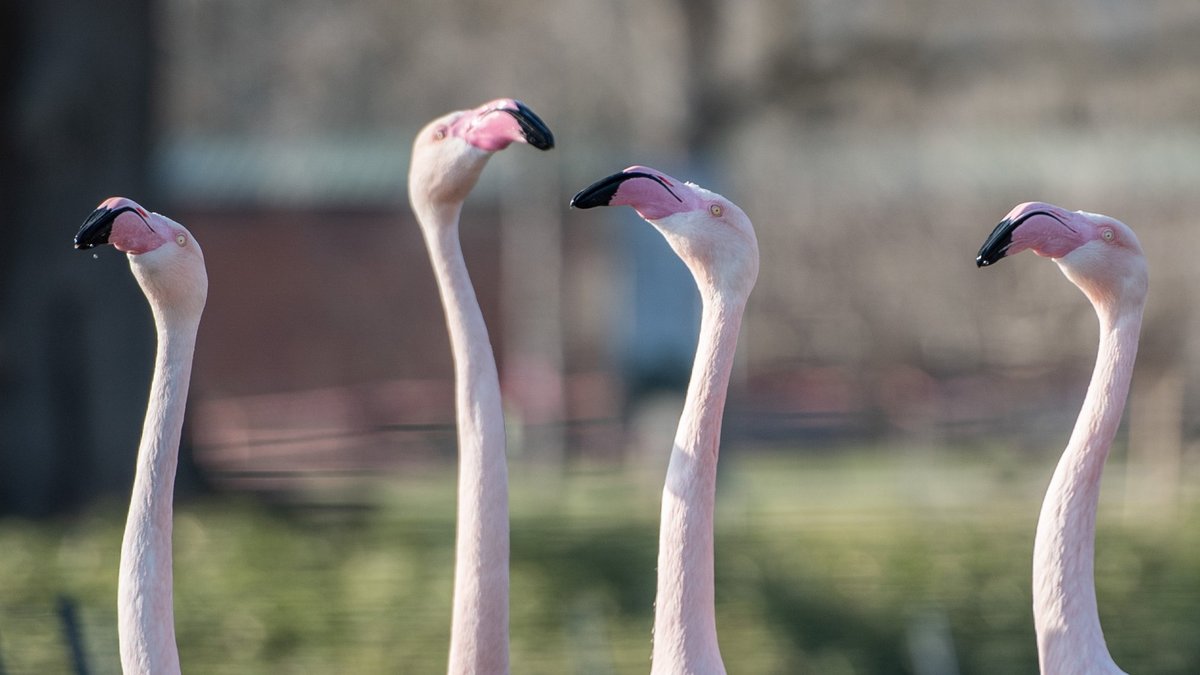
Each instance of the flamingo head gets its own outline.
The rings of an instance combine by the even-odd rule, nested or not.
[[[191,308],[202,309],[207,295],[207,277],[201,248],[189,231],[178,223],[160,214],[148,211],[132,200],[121,197],[111,197],[100,204],[88,217],[74,239],[75,249],[89,249],[102,245],[110,245],[127,254],[136,278],[151,301],[162,300],[157,304]]]
[[[723,292],[747,296],[755,283],[759,265],[759,253],[755,233],[750,220],[741,208],[722,196],[692,183],[677,180],[662,172],[643,166],[631,166],[623,171],[599,180],[577,193],[570,202],[573,208],[628,205],[663,234],[672,248],[691,270],[697,282]]]
[[[430,202],[434,204],[461,204],[475,184],[490,155],[504,149],[514,142],[526,143],[540,150],[548,150],[554,147],[553,134],[543,121],[528,107],[516,99],[506,98],[492,101],[474,109],[452,112],[430,122],[418,134],[414,143],[409,179],[410,198],[415,202]]]
[[[1080,211],[1068,211],[1060,207],[1040,202],[1029,202],[1018,205],[996,226],[979,251],[976,262],[979,267],[986,267],[1005,257],[1028,249],[1040,256],[1053,259],[1071,281],[1081,288],[1094,303],[1121,301],[1144,302],[1148,281],[1146,261],[1140,244],[1132,229],[1123,223],[1108,216]]]

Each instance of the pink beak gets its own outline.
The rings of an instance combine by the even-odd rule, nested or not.
[[[452,128],[452,132],[480,149],[490,152],[502,150],[514,142],[525,142],[541,150],[548,150],[554,147],[554,138],[549,128],[531,109],[515,99],[498,99],[462,115]]]
[[[675,179],[664,173],[644,166],[632,166],[622,171],[599,180],[580,191],[572,198],[570,206],[583,209],[604,206],[628,205],[634,208],[644,219],[655,220],[677,213],[697,208],[692,192]]]

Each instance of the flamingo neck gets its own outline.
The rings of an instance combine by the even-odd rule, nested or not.
[[[172,539],[173,491],[178,460],[178,453],[199,318],[181,318],[155,309],[157,332],[157,351],[147,410],[139,449],[130,505],[122,546],[118,585],[118,628],[121,659],[125,674],[178,673],[180,668],[174,632],[172,588]]]
[[[455,579],[449,663],[449,673],[505,673],[509,671],[508,599],[509,577],[509,529],[505,432],[498,375],[484,319],[465,264],[458,233],[459,209],[418,211],[445,312],[455,370],[456,412],[459,458]]]
[[[1097,361],[1079,418],[1050,483],[1040,514],[1034,548],[1033,585],[1034,618],[1042,673],[1058,675],[1102,673],[1121,673],[1108,652],[1099,620],[1094,582],[1094,544],[1101,475],[1124,409],[1136,355],[1142,315],[1142,306],[1123,312],[1108,312],[1098,307],[1101,329]]]
[[[714,594],[714,515],[717,467],[722,417],[745,301],[728,302],[718,296],[704,297],[699,341],[688,391],[670,459],[663,495],[659,543],[658,576],[652,664],[654,673],[725,673],[717,639]]]

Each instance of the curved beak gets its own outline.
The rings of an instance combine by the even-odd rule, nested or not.
[[[501,108],[499,110],[512,116],[517,122],[524,138],[531,146],[544,151],[554,148],[554,136],[546,124],[528,107],[519,101],[514,101],[517,109]]]
[[[571,199],[570,207],[584,209],[610,205],[609,204],[623,182],[636,178],[647,178],[659,184],[678,201],[684,202],[662,178],[650,173],[638,171],[626,171],[617,173],[601,179],[582,189]]]
[[[981,247],[976,258],[977,267],[984,267],[989,266],[1006,256],[1008,250],[1012,244],[1012,234],[1020,225],[1030,218],[1037,215],[1044,215],[1063,223],[1062,218],[1050,211],[1042,209],[1036,209],[1022,214],[1015,218],[1006,218],[997,225]]]
[[[111,209],[105,206],[100,206],[90,214],[74,238],[74,248],[83,250],[92,248],[96,246],[108,244],[113,223],[118,215],[126,211],[135,211],[132,207],[125,207],[117,209]]]

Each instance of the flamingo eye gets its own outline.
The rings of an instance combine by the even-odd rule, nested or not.
[[[719,217],[722,215],[723,211],[722,207],[717,204],[712,204],[709,208],[710,213],[715,217]]]
[[[1107,229],[1102,230],[1101,237],[1107,242],[1111,242],[1115,239],[1115,234],[1113,230],[1105,228]]]
[[[447,131],[445,127],[439,127],[434,134],[434,138],[439,141],[445,139],[447,135]]]
[[[177,234],[175,240],[179,246],[185,246],[187,242],[186,236],[182,234]]]

